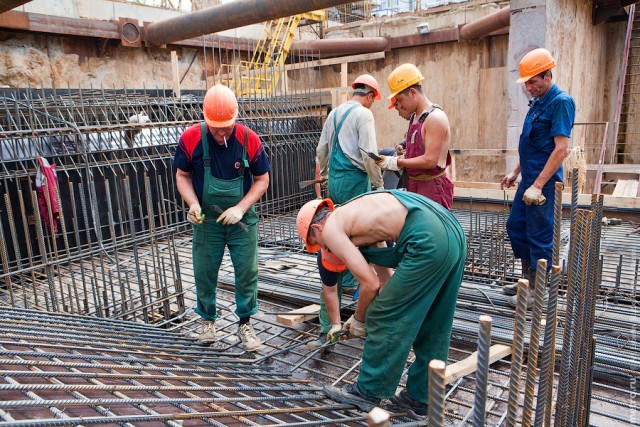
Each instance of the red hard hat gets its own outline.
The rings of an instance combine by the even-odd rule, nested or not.
[[[320,206],[327,206],[332,212],[334,209],[334,205],[332,201],[328,199],[316,199],[306,203],[302,207],[298,213],[296,221],[297,230],[305,245],[308,252],[315,253],[322,248],[318,245],[310,245],[308,242],[308,234],[312,220]]]
[[[236,97],[232,90],[221,84],[217,84],[208,90],[204,98],[203,107],[204,119],[208,126],[214,128],[223,128],[228,127],[234,124],[238,115],[238,105]]]
[[[390,105],[388,107],[389,110],[392,109],[396,108],[395,107],[396,100],[395,97],[392,97],[390,100]]]
[[[375,100],[379,100],[380,98],[379,88],[377,80],[372,76],[368,74],[363,74],[355,79],[351,85],[352,89],[355,89],[355,84],[363,84],[369,86],[373,91],[375,96]]]

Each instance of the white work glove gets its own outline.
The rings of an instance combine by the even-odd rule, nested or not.
[[[405,146],[402,144],[398,144],[395,148],[395,150],[398,156],[403,155],[405,154],[406,150]]]
[[[197,225],[201,224],[204,220],[205,215],[203,213],[202,215],[201,206],[197,203],[193,203],[190,207],[190,208],[187,215],[187,220],[191,223],[195,225]]]
[[[525,192],[522,199],[526,205],[541,205],[545,203],[546,199],[541,190],[538,189],[532,185]]]
[[[330,330],[328,331],[327,336],[327,341],[332,341],[333,339],[333,334],[338,332],[342,330],[342,328],[341,324],[333,324]]]
[[[365,338],[367,334],[365,328],[365,324],[356,319],[353,314],[343,325],[343,329],[349,332],[345,339],[361,338]]]
[[[401,156],[397,157],[392,156],[378,155],[382,159],[374,162],[383,170],[398,171],[401,169],[397,164],[398,159],[405,157]]]
[[[237,223],[243,218],[244,212],[241,208],[236,205],[224,211],[219,217],[216,222],[222,221],[224,225],[232,225]]]

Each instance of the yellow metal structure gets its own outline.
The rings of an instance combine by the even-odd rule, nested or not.
[[[238,94],[244,96],[250,95],[259,96],[265,96],[273,93],[280,77],[280,73],[284,71],[284,65],[293,41],[297,28],[304,19],[306,23],[323,22],[326,15],[324,9],[296,15],[266,22],[263,34],[257,45],[250,61],[241,61],[237,66],[221,66],[221,81],[226,84]]]

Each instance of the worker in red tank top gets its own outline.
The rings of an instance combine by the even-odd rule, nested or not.
[[[448,118],[440,106],[431,102],[423,92],[420,83],[424,78],[418,68],[411,64],[403,64],[392,71],[388,78],[388,82],[391,92],[390,98],[400,116],[410,121],[404,148],[404,154],[397,157],[393,156],[379,156],[383,158],[376,163],[384,170],[397,170],[406,169],[408,178],[407,190],[423,195],[440,204],[450,211],[452,207],[454,186],[445,169],[451,164],[451,157],[449,152],[450,142],[450,130]]]

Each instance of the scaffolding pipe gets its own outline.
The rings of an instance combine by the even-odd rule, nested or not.
[[[307,54],[310,52],[317,52],[321,55],[337,55],[346,54],[344,55],[365,53],[380,52],[387,50],[389,43],[389,39],[385,37],[362,37],[358,38],[342,38],[324,39],[297,41],[292,43],[291,51],[301,54]]]
[[[510,18],[511,12],[510,7],[508,7],[478,19],[469,23],[462,25],[459,29],[459,36],[460,40],[470,40],[480,38],[510,25]]]
[[[226,3],[185,15],[146,25],[146,43],[151,46],[159,46],[199,36],[259,23],[279,18],[350,3],[344,0],[308,0],[304,1],[294,0],[263,1],[253,0],[238,0]]]

